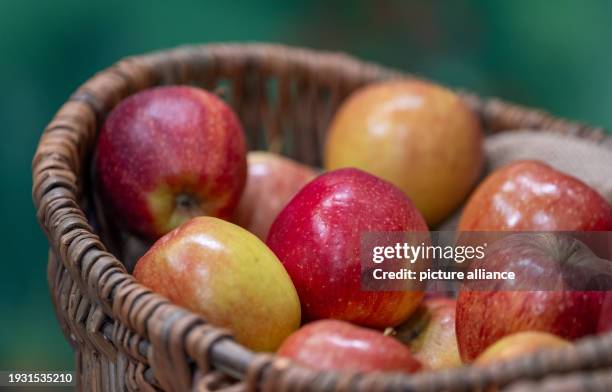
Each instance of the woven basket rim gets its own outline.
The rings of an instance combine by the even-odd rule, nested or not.
[[[120,323],[150,342],[155,347],[179,345],[189,360],[195,361],[201,369],[217,368],[233,376],[257,382],[264,372],[287,370],[288,362],[266,354],[255,354],[227,338],[226,332],[206,326],[200,317],[175,305],[136,282],[119,261],[107,249],[93,229],[79,203],[81,188],[80,178],[85,175],[87,158],[100,125],[108,111],[125,96],[148,86],[179,82],[190,77],[184,62],[191,61],[205,67],[206,62],[236,61],[235,67],[249,67],[255,62],[267,59],[268,72],[275,72],[275,68],[299,68],[301,72],[314,69],[341,70],[347,79],[359,74],[369,81],[411,76],[336,52],[324,52],[281,45],[252,44],[221,44],[186,46],[126,58],[94,76],[77,89],[45,129],[32,163],[33,183],[33,197],[39,220],[53,251],[89,300],[97,305],[114,324]],[[462,96],[480,116],[485,126],[493,132],[506,130],[506,123],[522,128],[549,129],[612,146],[612,138],[601,129],[556,118],[545,113],[495,99],[483,99],[474,94],[462,92]],[[371,382],[372,377],[392,377],[398,385],[433,385],[431,379],[438,378],[441,386],[460,380],[477,385],[499,378],[499,374],[531,367],[548,359],[545,352],[506,363],[484,368],[464,368],[425,374],[393,376],[382,375],[350,376],[350,382]],[[316,372],[291,364],[292,368],[312,377],[346,380],[346,376],[332,372]],[[140,302],[157,303],[144,321],[141,315],[129,314],[126,310]],[[612,349],[612,336],[585,339],[582,344],[588,352],[604,342]],[[167,329],[178,323],[182,325],[181,336],[172,335]],[[105,324],[100,328],[103,332],[112,333],[113,324]],[[194,343],[197,336],[207,341],[203,346]],[[145,356],[148,350],[145,344],[141,351]],[[564,356],[574,355],[568,351]]]

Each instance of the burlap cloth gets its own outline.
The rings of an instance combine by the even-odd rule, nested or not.
[[[484,176],[498,168],[516,160],[534,159],[545,162],[560,171],[578,178],[598,191],[608,202],[612,203],[612,148],[574,137],[549,132],[522,130],[511,132],[506,132],[488,137],[485,142],[485,148],[486,160]],[[461,211],[459,210],[439,227],[438,230],[455,230]]]

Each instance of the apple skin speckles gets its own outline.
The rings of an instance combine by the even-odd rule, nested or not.
[[[264,241],[266,240],[269,230],[275,218],[297,192],[318,174],[315,169],[274,153],[259,151],[250,151],[247,156],[248,168],[247,183],[233,218],[233,222],[247,229]]]
[[[429,232],[423,218],[405,194],[390,183],[357,169],[348,168],[332,171],[321,175],[306,185],[281,212],[271,227],[267,242],[282,262],[293,280],[301,300],[304,319],[310,320],[328,318],[339,319],[370,327],[382,328],[398,324],[411,315],[424,297],[421,291],[362,291],[361,286],[360,240],[363,232]]]
[[[134,272],[134,277],[141,283],[175,303],[201,315],[205,320],[218,327],[229,329],[238,342],[253,350],[260,351],[275,351],[286,338],[300,326],[300,305],[296,291],[287,273],[275,255],[255,236],[239,226],[217,218],[209,217],[196,217],[159,239],[137,263]]]
[[[384,335],[379,332],[360,327],[344,322],[336,320],[320,320],[306,325],[291,335],[278,350],[277,355],[289,358],[301,364],[315,369],[328,370],[332,369],[337,370],[369,372],[375,371],[398,372],[414,373],[422,369],[422,364],[413,356],[408,348],[394,338]]]
[[[538,331],[551,333],[571,341],[596,333],[605,298],[606,291],[594,291],[588,278],[582,279],[574,273],[579,269],[587,269],[593,274],[610,275],[610,261],[599,258],[586,244],[577,244],[573,238],[563,234],[525,232],[508,235],[496,241],[488,249],[484,258],[473,262],[471,268],[485,267],[491,271],[513,271],[519,279],[511,280],[463,282],[460,287],[456,310],[456,334],[460,354],[463,361],[471,362],[493,343],[506,336],[522,331]]]
[[[607,201],[592,188],[575,178],[560,172],[540,161],[517,161],[499,169],[488,176],[471,195],[462,213],[458,228],[459,231],[603,231],[612,230],[612,208]]]
[[[154,240],[195,216],[206,215],[228,218],[237,204],[246,180],[246,143],[240,122],[229,106],[216,96],[199,88],[184,86],[166,86],[144,90],[125,99],[110,113],[100,133],[97,146],[96,167],[96,179],[102,199],[115,218],[129,230],[143,238]]]

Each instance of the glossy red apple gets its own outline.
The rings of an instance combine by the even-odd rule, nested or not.
[[[357,169],[341,169],[321,175],[306,185],[281,212],[271,227],[267,243],[284,265],[295,284],[302,305],[303,317],[308,320],[327,318],[339,319],[366,326],[382,328],[399,324],[415,310],[422,299],[423,293],[414,289],[410,282],[403,286],[407,291],[363,291],[361,284],[361,270],[360,247],[362,235],[368,232],[397,231],[427,233],[428,229],[422,217],[406,196],[392,184]]]
[[[509,360],[544,349],[557,349],[571,346],[571,342],[549,333],[534,331],[525,331],[506,336],[493,344],[477,357],[474,363],[477,365],[486,365]]]
[[[134,272],[136,279],[156,292],[165,296],[175,303],[202,315],[211,324],[231,330],[237,341],[256,351],[275,351],[285,338],[300,326],[300,306],[296,291],[287,273],[277,258],[258,238],[239,226],[213,217],[196,217],[159,239],[137,263]]]
[[[113,216],[134,233],[146,239],[156,239],[194,216],[206,215],[229,218],[238,202],[246,179],[246,144],[241,125],[233,111],[218,97],[199,88],[184,86],[169,86],[149,89],[128,97],[112,110],[105,122],[99,136],[96,162],[98,187],[106,206],[113,212]]]
[[[246,187],[235,212],[233,221],[256,235],[265,242],[270,227],[276,217],[289,201],[303,186],[317,175],[316,171],[312,168],[277,154],[261,151],[254,151],[247,154],[248,170]]]
[[[334,116],[327,135],[324,154],[325,169],[330,170],[346,167],[355,167],[380,177],[396,185],[408,195],[430,225],[439,223],[453,212],[468,195],[480,175],[483,165],[483,134],[478,117],[455,93],[441,86],[418,80],[395,80],[370,84],[358,90],[345,101]]]
[[[512,271],[517,277],[513,280],[463,282],[457,299],[456,320],[456,331],[460,355],[464,361],[472,361],[493,343],[510,334],[531,330],[551,333],[571,341],[584,336],[595,333],[605,294],[605,291],[595,291],[596,278],[607,277],[608,286],[612,275],[612,263],[599,258],[585,245],[567,236],[553,233],[521,233],[510,235],[496,241],[487,252],[484,259],[473,262],[473,269],[484,268],[490,271]]]
[[[444,369],[457,367],[462,365],[458,350],[455,328],[455,320],[456,300],[449,298],[426,298],[417,312],[405,323],[397,327],[392,333],[398,339],[408,345],[415,357],[428,369]]]
[[[459,231],[579,231],[612,230],[612,208],[606,200],[594,190],[579,180],[556,170],[542,162],[534,161],[517,161],[495,171],[482,182],[470,197],[462,213],[458,228]]]
[[[409,349],[395,339],[384,335],[377,331],[355,326],[346,322],[335,320],[321,320],[305,325],[294,333],[282,344],[277,353],[280,356],[289,358],[301,364],[315,369],[326,370],[360,371],[365,372],[375,371],[400,372],[414,373],[422,368],[421,364],[412,355]]]

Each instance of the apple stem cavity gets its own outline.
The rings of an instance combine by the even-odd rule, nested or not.
[[[247,148],[245,134],[239,119],[230,106],[213,93],[193,86],[178,85],[174,86],[159,86],[143,90],[124,99],[110,112],[103,125],[96,145],[95,164],[96,189],[99,193],[105,209],[113,213],[112,217],[130,233],[147,241],[155,241],[190,218],[204,214],[226,219],[237,206],[245,184],[247,164],[246,159]]]
[[[200,204],[198,202],[195,197],[189,194],[182,193],[176,196],[176,209],[187,212],[192,212],[196,210],[201,210]]]
[[[400,341],[407,344],[416,339],[427,327],[432,318],[431,312],[425,307],[421,306],[416,311],[407,321],[393,328],[393,336]]]
[[[205,215],[205,212],[199,199],[191,194],[187,193],[179,193],[175,199],[175,208],[170,219],[170,225],[173,227],[177,227],[191,219],[200,216]]]

